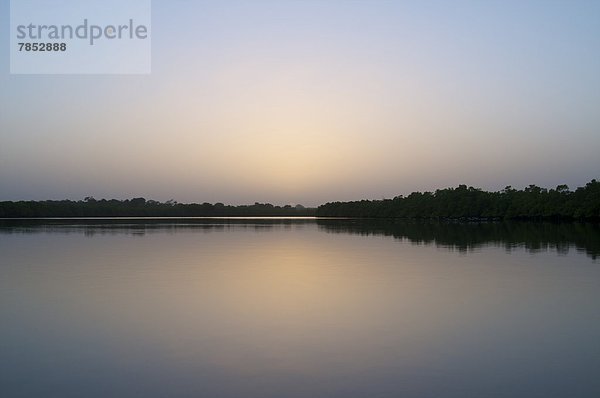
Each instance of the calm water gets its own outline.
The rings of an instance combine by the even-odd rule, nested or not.
[[[364,223],[348,220],[210,220],[95,220],[0,223],[0,397],[444,397],[600,397],[600,227],[591,225],[505,224]]]

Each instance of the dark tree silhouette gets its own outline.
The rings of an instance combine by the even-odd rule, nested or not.
[[[82,201],[63,200],[59,201],[20,201],[14,202],[10,201],[0,202],[0,218],[27,218],[78,217],[201,217],[224,216],[311,216],[315,214],[315,209],[287,206],[282,207],[269,204],[256,203],[252,205],[232,206],[221,203],[182,204],[172,200],[163,203],[143,198],[134,198],[130,200],[101,199],[97,200],[91,197],[87,197]]]
[[[319,216],[340,217],[389,218],[480,219],[577,219],[600,220],[600,183],[594,180],[571,192],[565,184],[550,190],[531,185],[520,191],[509,186],[498,192],[488,192],[464,185],[430,192],[415,192],[405,197],[399,196],[391,199],[328,203],[319,207],[316,214]]]

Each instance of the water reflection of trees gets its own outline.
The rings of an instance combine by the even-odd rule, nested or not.
[[[318,220],[319,228],[324,231],[334,233],[347,233],[365,235],[381,235],[406,240],[414,244],[434,245],[446,247],[463,251],[473,250],[486,245],[494,245],[504,247],[509,251],[514,249],[523,247],[532,252],[544,251],[552,249],[564,255],[572,248],[582,251],[595,260],[600,254],[600,225],[589,223],[547,223],[525,222],[483,222],[475,223],[453,222],[397,221],[353,220],[326,220]]]
[[[272,218],[268,219],[140,219],[92,219],[78,220],[74,219],[50,220],[0,220],[0,239],[2,234],[26,234],[45,233],[82,234],[89,237],[107,235],[125,234],[139,236],[158,233],[197,232],[216,232],[230,230],[251,230],[255,232],[268,231],[274,228],[299,228],[317,225],[319,230],[329,233],[338,233],[387,236],[408,241],[414,244],[433,245],[463,251],[474,250],[486,245],[493,245],[503,247],[508,251],[518,248],[524,248],[532,252],[552,250],[565,254],[574,249],[582,251],[595,260],[600,256],[600,224],[588,223],[489,222],[449,222],[341,219],[285,218]]]
[[[128,235],[143,236],[147,234],[187,232],[191,230],[198,232],[213,232],[234,229],[246,229],[256,231],[263,231],[276,226],[289,227],[293,225],[300,226],[309,223],[314,225],[314,218],[269,218],[259,219],[245,218],[241,219],[229,218],[211,219],[207,218],[167,219],[123,219],[58,219],[20,220],[12,219],[0,220],[0,234],[25,234],[48,233],[81,234],[91,237],[95,236],[127,234]]]

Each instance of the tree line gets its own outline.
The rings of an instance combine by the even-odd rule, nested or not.
[[[81,217],[184,217],[255,216],[306,216],[372,218],[459,219],[561,219],[600,220],[600,182],[593,180],[572,192],[567,185],[560,185],[553,189],[541,188],[533,184],[519,191],[509,186],[500,191],[490,192],[464,185],[428,192],[414,192],[407,196],[400,196],[390,199],[326,203],[315,209],[296,205],[276,206],[268,203],[234,206],[221,203],[183,204],[172,200],[165,202],[136,198],[124,200],[87,198],[83,200],[9,201],[0,202],[0,218]]]
[[[594,179],[584,186],[571,191],[567,185],[559,185],[554,190],[531,185],[519,191],[509,186],[500,191],[490,192],[464,185],[453,188],[440,189],[433,192],[414,192],[407,196],[398,196],[392,199],[351,201],[347,202],[333,202],[318,206],[316,216],[333,217],[383,218],[454,219],[571,219],[600,220],[600,183]]]
[[[165,202],[160,202],[143,198],[135,198],[126,200],[106,199],[97,200],[92,197],[88,197],[79,201],[66,200],[52,201],[8,201],[0,202],[0,218],[38,218],[43,217],[47,218],[60,217],[213,217],[228,216],[232,217],[239,216],[245,217],[256,216],[311,216],[315,215],[315,209],[307,208],[300,205],[294,206],[289,205],[277,206],[267,203],[257,203],[250,205],[232,206],[221,203],[183,204],[172,200]]]

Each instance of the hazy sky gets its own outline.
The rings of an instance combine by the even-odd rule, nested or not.
[[[510,185],[520,187],[531,184],[552,187],[565,182],[574,188],[600,175],[600,1],[442,1],[438,2],[348,1],[153,1],[151,76],[27,76],[9,75],[9,0],[0,0],[0,200],[143,196],[159,200],[238,203],[262,202],[315,204],[335,200],[391,197],[417,190],[431,190],[463,183],[494,190]]]

